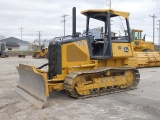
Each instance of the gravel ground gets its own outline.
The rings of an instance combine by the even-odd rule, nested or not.
[[[47,63],[47,59],[32,59],[29,55],[25,58],[10,57],[8,58],[0,58],[0,116],[1,120],[33,120],[31,119],[38,120],[148,120],[160,120],[160,68],[149,68],[139,69],[141,76],[141,80],[137,90],[130,91],[103,96],[96,97],[78,100],[67,96],[64,91],[57,92],[53,92],[48,99],[45,108],[41,109],[41,110],[36,107],[22,97],[14,91],[18,82],[19,77],[17,71],[15,67],[20,63],[37,66],[37,67],[45,63]]]

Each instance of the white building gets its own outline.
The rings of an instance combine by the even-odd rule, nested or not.
[[[98,28],[89,29],[89,35],[95,36],[93,37],[96,39],[101,39],[104,33],[104,31],[102,27],[98,27]],[[112,32],[111,31],[111,35],[112,37],[116,35],[116,33]],[[86,30],[82,31],[85,33]]]
[[[7,44],[8,43],[9,43],[9,47],[11,47],[11,49],[13,44],[13,46],[14,48],[13,49],[17,51],[29,51],[30,49],[29,45],[30,47],[30,43],[26,41],[24,41],[14,37],[10,37],[8,38],[7,38],[0,40],[0,42],[5,42]],[[16,45],[18,47],[16,48],[14,46]],[[17,45],[15,44],[18,44],[19,46],[19,48]],[[6,45],[6,46],[7,46],[8,45]]]
[[[102,34],[101,29],[100,27],[98,28],[89,29],[89,35],[95,36],[94,37],[94,38],[99,39],[101,38],[101,32]],[[85,33],[85,29],[83,32]]]
[[[19,47],[20,47],[17,43],[13,42],[6,42],[6,51],[19,51]]]

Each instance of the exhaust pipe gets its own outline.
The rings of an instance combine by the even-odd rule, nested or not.
[[[76,37],[76,7],[73,7],[72,12],[72,36],[75,37]]]

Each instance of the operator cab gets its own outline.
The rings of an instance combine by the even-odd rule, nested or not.
[[[90,51],[91,59],[105,59],[112,58],[113,54],[112,53],[112,43],[116,42],[117,43],[127,43],[131,42],[131,36],[129,31],[130,31],[129,21],[128,19],[129,13],[125,12],[114,11],[110,9],[108,10],[90,10],[82,11],[81,13],[85,15],[87,19],[86,22],[86,36],[89,36],[88,40],[89,46]],[[127,30],[123,30],[124,34],[124,36],[120,34],[120,31],[116,31],[114,32],[115,28],[116,30],[116,25],[114,28],[113,25],[115,23],[111,24],[112,20],[112,18],[118,18],[118,20],[120,16],[124,18],[125,18],[125,23],[126,27],[125,29]],[[91,35],[89,31],[92,26],[99,25],[99,23],[103,24],[104,26],[104,31],[101,35],[101,38],[93,38],[95,37]],[[93,20],[93,18],[95,22],[92,22],[91,24],[91,20]],[[127,31],[127,36],[125,35],[125,31]],[[116,34],[116,33],[118,32],[119,34],[120,35]],[[115,34],[113,36],[113,31]],[[120,25],[119,23],[118,25]],[[117,36],[115,35],[119,35]],[[114,23],[114,20],[113,21]]]
[[[141,44],[141,40],[145,41],[145,34],[142,40],[142,34],[143,30],[131,29],[130,31],[132,40],[134,41],[135,45],[137,45],[137,46]],[[128,34],[126,30],[125,32],[126,36]]]
[[[137,40],[142,40],[141,35],[142,31],[141,30],[135,31],[134,29],[134,39]]]
[[[142,34],[143,30],[131,29],[130,32],[133,40],[144,40],[142,38]],[[125,33],[126,37],[128,34],[128,32],[126,30]]]
[[[141,44],[141,39],[142,41],[141,35],[142,37],[141,33],[142,35],[142,30],[133,30],[132,32],[134,41],[135,43],[135,45],[137,45]]]

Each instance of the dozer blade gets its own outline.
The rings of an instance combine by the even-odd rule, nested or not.
[[[36,68],[32,66],[29,66],[20,64],[17,68],[19,74],[19,78],[20,80],[18,86],[17,84],[16,92],[18,93],[33,104],[37,106],[37,107],[41,109],[42,108],[44,104],[47,99],[48,95],[48,90],[47,81],[45,81],[45,79],[43,75],[44,74],[42,74],[37,71],[36,72]]]
[[[33,56],[32,57],[36,59],[42,58],[41,57],[40,52],[34,52]]]

